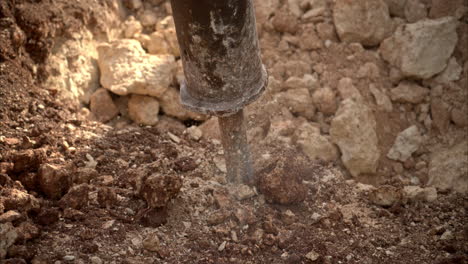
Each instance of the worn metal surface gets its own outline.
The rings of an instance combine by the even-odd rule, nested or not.
[[[205,0],[171,0],[178,41],[180,46],[186,82],[181,85],[181,103],[190,110],[207,114],[226,115],[236,113],[246,105],[257,99],[266,86],[267,74],[261,60],[256,29],[254,11],[251,0],[227,0],[223,1]]]
[[[224,149],[224,154],[226,162],[227,174],[227,181],[231,183],[238,183],[253,184],[253,170],[250,158],[250,153],[247,142],[246,129],[244,121],[244,114],[242,109],[236,113],[228,116],[219,117],[219,123],[221,132],[222,142]]]

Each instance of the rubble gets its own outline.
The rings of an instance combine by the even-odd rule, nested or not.
[[[442,71],[447,65],[448,61],[454,50],[458,39],[456,29],[458,22],[452,17],[445,17],[438,19],[432,19],[422,20],[412,24],[402,25],[398,27],[393,35],[383,41],[380,47],[381,56],[392,65],[399,68],[404,76],[425,79],[429,78]]]

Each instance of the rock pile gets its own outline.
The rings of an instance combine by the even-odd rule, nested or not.
[[[265,95],[248,109],[251,127],[248,137],[257,144],[283,144],[295,146],[311,159],[342,164],[355,179],[376,183],[392,178],[397,178],[408,184],[430,184],[441,189],[455,189],[465,193],[466,180],[465,163],[467,153],[459,150],[467,143],[468,115],[467,99],[468,89],[468,25],[466,21],[468,5],[463,1],[381,0],[350,1],[346,0],[272,0],[264,1],[256,0],[255,6],[263,60],[270,72],[269,87]],[[80,60],[88,67],[87,88],[73,87],[67,89],[80,89],[81,103],[90,104],[91,111],[99,121],[112,123],[116,116],[126,117],[140,124],[153,125],[159,122],[158,115],[164,114],[180,120],[206,120],[206,117],[185,110],[180,106],[178,88],[183,77],[175,31],[169,3],[165,1],[128,1],[123,2],[130,15],[120,24],[120,34],[113,34],[87,55],[95,60]],[[210,119],[200,126],[202,137],[218,139],[216,119]],[[458,158],[446,160],[439,153],[456,153]],[[450,180],[445,181],[442,172],[450,164]],[[81,81],[73,77],[75,83]]]

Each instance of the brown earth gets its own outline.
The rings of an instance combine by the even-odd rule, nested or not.
[[[298,170],[304,182],[304,201],[295,205],[280,205],[269,203],[268,191],[258,195],[256,189],[238,190],[225,184],[223,174],[215,162],[222,156],[221,145],[204,139],[196,141],[185,132],[186,126],[174,119],[164,116],[155,127],[128,126],[122,130],[91,121],[74,104],[57,99],[57,91],[41,84],[48,74],[45,62],[55,38],[68,36],[77,28],[90,25],[99,28],[98,4],[89,2],[6,0],[0,4],[0,224],[11,223],[17,234],[14,245],[10,246],[2,263],[413,263],[468,263],[468,200],[466,196],[454,193],[440,193],[434,202],[403,198],[403,185],[398,179],[382,180],[383,188],[355,183],[336,165],[311,162],[296,151],[283,151],[271,146],[260,146],[256,156],[267,153],[273,157],[261,162],[257,170],[261,176],[273,168],[275,173],[292,159],[304,158]],[[351,51],[338,50],[322,55],[314,54],[311,60],[314,64],[344,61],[331,55],[343,58]],[[382,207],[375,198],[376,192],[388,189],[395,191],[397,199]],[[391,122],[390,129],[400,130],[400,122]],[[103,1],[100,8],[109,8],[111,1]],[[382,140],[389,149],[394,139]],[[18,212],[17,216],[5,215],[11,211]],[[336,65],[337,69],[356,66]],[[339,80],[329,76],[332,83]]]

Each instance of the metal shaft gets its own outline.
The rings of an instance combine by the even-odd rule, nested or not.
[[[243,183],[249,185],[253,184],[253,170],[250,158],[250,152],[248,146],[246,132],[246,127],[244,121],[244,116],[243,109],[234,114],[229,116],[220,116],[218,119],[221,135],[222,142],[224,149],[224,153],[227,171],[227,181],[231,183]]]

